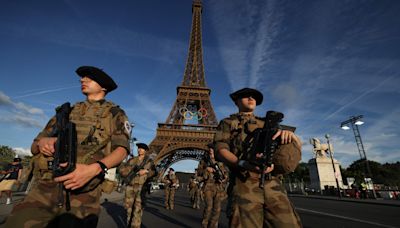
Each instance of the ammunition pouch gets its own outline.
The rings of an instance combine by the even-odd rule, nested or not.
[[[107,194],[111,194],[109,193],[113,192],[115,186],[115,182],[107,179],[105,179],[101,185],[102,192],[106,193]]]

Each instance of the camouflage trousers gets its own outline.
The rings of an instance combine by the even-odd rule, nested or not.
[[[57,207],[58,199],[58,194],[59,188],[56,182],[49,180],[36,180],[31,190],[22,202],[14,206],[12,211],[5,224],[5,227],[13,228],[17,227],[20,228],[28,227],[33,228],[38,227],[42,228],[47,226],[56,227],[60,224],[65,222],[70,224],[85,223],[87,227],[96,227],[100,210],[100,204],[101,188],[99,187],[89,192],[78,194],[70,193],[70,200],[71,210],[67,212],[64,204],[62,208]],[[64,192],[64,200],[65,198],[65,190]]]
[[[170,209],[173,210],[174,208],[174,202],[175,192],[175,188],[166,187],[165,190],[165,205],[166,209]]]
[[[196,188],[191,189],[190,193],[191,199],[191,203],[193,208],[195,208],[199,209],[200,207],[200,189],[196,187]]]
[[[265,180],[264,189],[259,188],[259,177],[249,177],[244,183],[237,178],[236,179],[236,183],[233,189],[232,198],[232,215],[230,219],[230,227],[250,228],[273,227],[285,228],[302,227],[300,218],[288,198],[285,190],[278,177],[274,177],[270,180]]]
[[[218,227],[218,223],[221,211],[221,207],[222,201],[226,199],[226,194],[225,189],[222,184],[217,184],[207,183],[204,189],[205,203],[205,207],[203,213],[202,227],[205,228],[209,227],[216,228]]]
[[[132,227],[136,228],[141,226],[141,221],[143,212],[142,203],[141,193],[142,187],[141,185],[137,185],[135,184],[134,186],[128,185],[126,188],[125,196],[124,205],[127,211],[127,224],[129,224],[129,221],[132,213],[132,220],[131,227]],[[132,212],[132,205],[133,207],[133,215]]]

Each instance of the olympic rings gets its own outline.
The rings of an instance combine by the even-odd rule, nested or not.
[[[184,119],[187,120],[191,120],[193,119],[198,121],[203,119],[203,118],[207,117],[208,113],[206,109],[205,108],[201,108],[197,111],[191,111],[186,107],[181,107],[179,110],[179,112]]]
[[[182,115],[180,116],[185,116],[185,113],[189,110],[185,107],[181,107],[179,110],[179,113]]]
[[[207,117],[208,113],[207,109],[203,108],[201,108],[196,112],[200,113],[200,116],[205,117]]]

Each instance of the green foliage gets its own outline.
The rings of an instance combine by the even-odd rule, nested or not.
[[[368,160],[369,167],[375,184],[382,184],[386,186],[400,186],[400,162],[392,163],[387,163],[383,165],[377,162]],[[369,176],[368,174],[366,162],[363,158],[354,162],[346,169],[342,169],[342,176],[344,180],[348,177],[354,177],[357,184],[359,185],[364,179],[364,174],[367,178]]]
[[[310,182],[310,178],[308,164],[303,162],[301,162],[297,167],[293,173],[288,174],[288,175],[291,179],[291,180],[295,181],[299,181],[303,180],[305,182]]]
[[[0,170],[3,170],[8,164],[12,162],[15,157],[16,154],[14,150],[10,147],[4,145],[0,145]],[[32,158],[32,156],[26,156],[22,158],[22,162],[21,162],[24,167],[29,166],[29,163]]]
[[[7,146],[3,145],[0,145],[0,162],[4,162],[7,163],[12,162],[15,156],[15,151],[11,148]]]

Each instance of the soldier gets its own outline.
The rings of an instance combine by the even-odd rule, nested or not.
[[[195,174],[191,177],[189,185],[189,192],[190,194],[192,207],[195,209],[200,209],[200,179],[198,173],[198,169],[195,169]]]
[[[77,138],[77,163],[74,171],[54,179],[51,167],[51,162],[54,158],[55,146],[57,139],[54,135],[56,117],[52,118],[33,141],[31,151],[35,156],[35,162],[34,173],[38,174],[35,181],[35,185],[22,202],[14,207],[5,225],[7,227],[60,227],[67,224],[76,227],[96,227],[100,210],[101,183],[108,169],[119,165],[126,156],[129,150],[130,125],[124,111],[112,102],[105,100],[106,94],[116,89],[117,85],[110,76],[98,68],[90,66],[82,66],[75,71],[80,77],[81,91],[86,96],[86,100],[75,104],[69,116],[70,121],[76,124]],[[71,192],[70,197],[70,210],[68,211],[66,206],[58,207],[58,199],[59,187],[58,183],[62,183],[65,189]]]
[[[202,164],[205,164],[202,180],[204,183],[204,190],[205,206],[203,214],[202,227],[205,228],[210,227],[217,228],[221,210],[221,205],[223,201],[227,197],[225,192],[227,181],[228,180],[226,170],[221,162],[216,162],[214,157],[214,153],[213,144],[208,145],[209,151],[208,149],[209,157],[210,161],[206,161]],[[220,177],[212,164],[216,164],[222,172]]]
[[[149,149],[147,145],[143,143],[137,143],[138,151],[138,156],[130,159],[129,161],[120,168],[120,173],[122,177],[127,177],[126,183],[128,184],[126,188],[125,196],[124,205],[127,211],[127,219],[128,227],[140,227],[142,215],[143,213],[141,192],[144,184],[146,180],[154,176],[155,172],[155,167],[152,158],[146,154]]]
[[[7,205],[11,204],[12,198],[12,189],[14,185],[18,185],[19,182],[21,178],[23,166],[21,164],[21,159],[17,157],[8,165],[4,171],[0,171],[0,173],[4,175],[4,177],[0,182],[0,200],[4,191],[7,195],[6,205],[7,203]]]
[[[176,189],[178,186],[178,180],[174,172],[174,168],[170,168],[168,172],[164,177],[162,182],[165,184],[165,208],[168,210],[173,210],[174,208],[174,198]]]
[[[230,223],[230,227],[302,227],[298,214],[295,211],[287,196],[281,181],[283,174],[293,171],[297,165],[301,157],[301,143],[299,139],[293,132],[286,130],[280,130],[271,138],[274,139],[280,138],[280,145],[274,156],[273,166],[261,170],[250,161],[243,160],[243,155],[245,148],[243,148],[244,142],[248,135],[248,132],[264,126],[264,120],[255,116],[254,113],[256,106],[261,104],[264,96],[257,90],[248,88],[244,88],[229,95],[240,112],[220,121],[214,140],[218,157],[230,167],[230,186],[228,191],[229,197],[227,213]],[[271,177],[266,179],[263,188],[259,188],[261,172],[270,173]],[[250,140],[246,142],[255,143]]]

